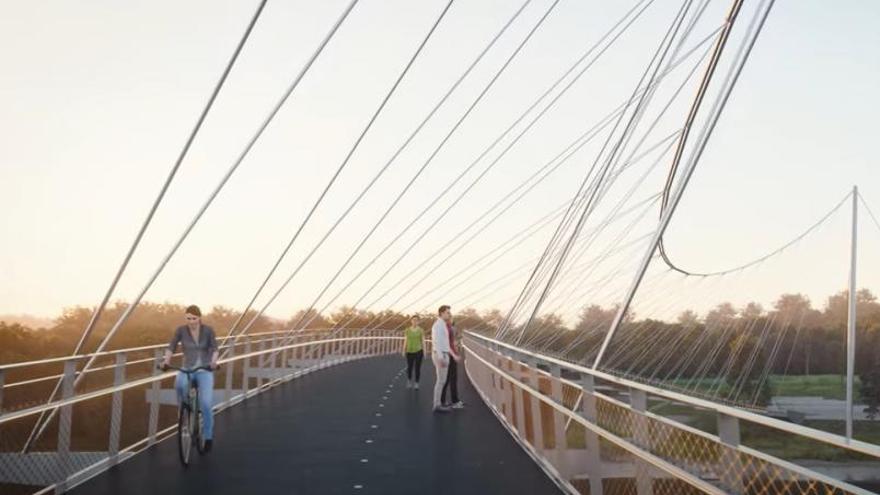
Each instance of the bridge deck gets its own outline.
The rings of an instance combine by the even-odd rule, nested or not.
[[[270,390],[217,415],[215,426],[215,450],[205,457],[197,457],[186,471],[178,463],[175,440],[168,440],[74,489],[73,494],[130,494],[177,493],[234,494],[291,493],[340,494],[527,493],[531,494],[560,493],[553,483],[522,450],[481,401],[464,373],[460,373],[460,392],[468,408],[439,418],[430,412],[431,387],[435,378],[430,362],[423,366],[422,390],[406,390],[401,357],[383,357],[357,361],[322,370]]]

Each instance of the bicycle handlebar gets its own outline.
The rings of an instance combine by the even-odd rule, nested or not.
[[[201,370],[214,371],[210,366],[200,366],[193,369],[189,369],[178,367],[171,365],[157,365],[157,368],[165,371],[170,369],[180,371],[189,374],[191,374]]]

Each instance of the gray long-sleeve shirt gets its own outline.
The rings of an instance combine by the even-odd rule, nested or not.
[[[178,344],[182,344],[183,350],[183,368],[192,369],[201,366],[206,366],[210,365],[213,352],[217,350],[217,344],[214,330],[210,326],[202,325],[199,334],[199,342],[195,342],[187,325],[177,327],[167,349],[174,353]]]

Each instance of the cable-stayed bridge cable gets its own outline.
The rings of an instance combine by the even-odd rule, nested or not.
[[[187,138],[164,182],[153,202],[134,239],[115,274],[101,301],[93,312],[76,345],[71,354],[73,356],[79,355],[89,338],[114,292],[130,261],[138,247],[155,214],[192,145],[215,101],[265,7],[267,0],[261,0],[253,14],[245,30],[208,99]],[[46,413],[41,413],[30,435],[23,448],[23,452],[27,452],[31,447]],[[47,403],[55,399],[63,381],[59,380],[50,394]]]
[[[656,240],[645,256],[628,293],[607,333],[593,366],[597,368],[606,349],[616,329],[622,320],[645,272],[677,206],[691,178],[696,165],[701,157],[738,79],[773,5],[773,0],[760,3],[757,14],[744,42],[744,46],[732,64],[732,70],[714,104],[697,142],[668,205],[661,219]],[[737,0],[731,8],[725,30],[721,35],[726,36],[737,18],[742,2]]]
[[[599,170],[598,174],[593,181],[593,186],[579,219],[571,235],[561,251],[548,280],[528,320],[520,332],[519,341],[540,309],[544,299],[545,299],[582,228],[596,199],[596,195],[623,143],[638,120],[639,114],[647,95],[642,95],[626,124],[620,137],[611,149],[605,163]],[[666,56],[691,4],[691,0],[685,0],[680,10],[660,44],[652,59],[632,92],[635,97],[644,80],[653,81],[658,75],[662,67],[662,62]],[[593,167],[597,165],[601,157],[612,138],[617,127],[623,120],[625,114],[621,114],[599,153]],[[588,176],[580,188],[585,188]]]
[[[536,173],[537,175],[542,170],[551,165],[554,160],[558,159],[567,151],[571,150],[568,155],[561,159],[564,160],[571,158],[577,149],[595,136],[598,130],[600,130],[611,123],[614,117],[620,113],[626,105],[626,101],[622,105],[603,118],[596,124],[574,141],[561,153],[557,155]],[[714,33],[708,36],[673,63],[661,76],[665,76],[671,72],[676,67],[694,53],[695,53],[698,48],[707,42],[711,40]],[[405,275],[381,295],[368,305],[367,308],[371,308],[383,298],[390,293],[391,290],[405,280],[410,276],[416,272],[414,270]],[[484,216],[489,214],[496,208],[501,205],[506,198],[511,194],[515,193],[518,189],[527,185],[528,183],[535,175],[527,179],[504,198],[498,202],[486,212],[482,215]],[[374,287],[383,280],[398,263],[406,256],[410,249],[407,249],[386,271],[371,287]],[[386,250],[382,250],[362,271],[354,278],[358,278],[367,267],[375,262]],[[369,291],[354,303],[356,307],[369,293]],[[558,167],[562,163],[558,163],[542,178],[539,181],[547,177],[547,175]],[[456,238],[464,234],[468,228],[464,229],[458,234],[451,237]],[[403,234],[401,232],[386,248],[386,249]],[[442,248],[429,257],[432,258],[439,254]],[[640,93],[650,90],[650,86],[642,89]],[[641,156],[632,160],[635,161],[641,158]],[[340,326],[344,328],[347,325],[347,323]],[[459,201],[463,196],[463,195],[459,196]],[[410,244],[410,248],[412,248],[414,244]],[[508,131],[514,127],[510,126]],[[528,187],[533,188],[535,184]],[[425,233],[429,231],[431,229],[427,229]],[[535,107],[534,103],[531,107]],[[479,217],[476,222],[479,222]],[[517,200],[523,196],[521,195]],[[421,262],[419,266],[423,265]],[[518,136],[521,137],[522,133]],[[337,297],[341,294],[337,294]],[[632,101],[633,99],[628,100]],[[406,230],[408,229],[409,225]]]
[[[553,10],[559,2],[555,0],[550,6],[517,47],[489,82],[427,159],[414,177],[410,181],[404,189],[395,199],[372,229],[356,248],[334,278],[335,279],[363,246],[366,241],[390,213],[417,178],[439,152],[494,84]],[[374,261],[382,256],[406,232],[426,214],[440,198],[446,194],[449,188],[445,188],[437,198],[417,215],[405,228],[374,257]],[[366,265],[334,298],[339,296],[342,292],[363,274],[372,262]],[[464,176],[463,172],[453,183],[454,184]],[[330,287],[328,283],[321,295]],[[303,328],[307,326],[309,321],[301,325]],[[299,326],[303,321],[299,321],[294,327]],[[479,159],[470,166],[475,165]],[[312,306],[317,303],[317,299]],[[308,310],[304,315],[308,314]]]
[[[661,216],[668,204],[669,198],[678,168],[683,156],[690,132],[721,58],[721,56],[729,38],[730,28],[727,28],[719,39],[703,80],[696,96],[693,102],[685,123],[685,131],[682,135],[667,177],[661,209]],[[763,15],[757,15],[753,18],[748,30],[748,41],[740,45],[732,66],[723,85],[732,89],[750,55],[755,42],[762,29],[775,0],[761,3],[758,8],[759,13],[766,4]],[[672,269],[687,275],[698,275],[675,265],[666,253],[663,236],[659,240],[659,252],[664,263]],[[743,2],[735,2],[733,15],[730,19],[729,25],[731,28]]]
[[[362,240],[333,278],[330,283],[326,285],[319,296],[303,314],[303,318],[309,313],[318,300],[350,262],[402,198],[420,175],[428,166],[439,151],[482,99],[513,60],[555,7],[559,0],[556,0],[548,9],[513,53],[496,73],[450,131],[420,168],[379,219],[373,226],[369,233],[364,236]],[[465,77],[497,39],[527,4],[523,4],[523,6],[478,57],[461,79]],[[291,333],[298,330],[298,326],[303,323],[301,318],[291,329]],[[413,223],[422,216],[418,215]],[[311,320],[303,325],[307,326]],[[285,338],[290,339],[289,335]],[[453,91],[454,87],[449,92]]]
[[[367,134],[413,65],[451,7],[454,0],[449,0],[393,84],[351,147],[343,160],[315,203],[299,226],[256,293],[252,298],[252,305],[315,212],[340,174],[345,168]],[[358,196],[312,249],[280,287],[243,328],[241,333],[247,332],[251,327],[274,301],[323,244],[330,235],[354,208],[390,165],[390,160],[361,192]],[[241,313],[237,323],[242,320],[247,311]],[[238,326],[234,325],[230,333]],[[234,334],[231,340],[235,341]]]
[[[95,352],[102,352],[109,341],[127,320],[144,296],[193,229],[219,193],[243,161],[262,134],[324,49],[355,5],[359,0],[351,1],[294,79],[285,92],[264,120],[238,157],[230,167],[170,250],[162,260],[158,267],[136,297],[114,324],[98,346]],[[86,363],[74,383],[74,387],[81,382],[85,372],[98,357],[93,355]],[[48,423],[47,419],[36,434],[38,438]],[[50,414],[50,419],[59,410],[55,407]]]

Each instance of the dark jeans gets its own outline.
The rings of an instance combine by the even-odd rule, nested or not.
[[[422,351],[418,351],[413,353],[406,353],[407,369],[407,378],[410,380],[414,380],[417,384],[420,379],[420,373],[424,352]]]
[[[447,375],[447,379],[444,385],[441,396],[441,403],[446,404],[455,403],[459,401],[457,386],[457,363],[450,355]],[[446,395],[448,389],[450,392],[450,401],[446,402]]]

